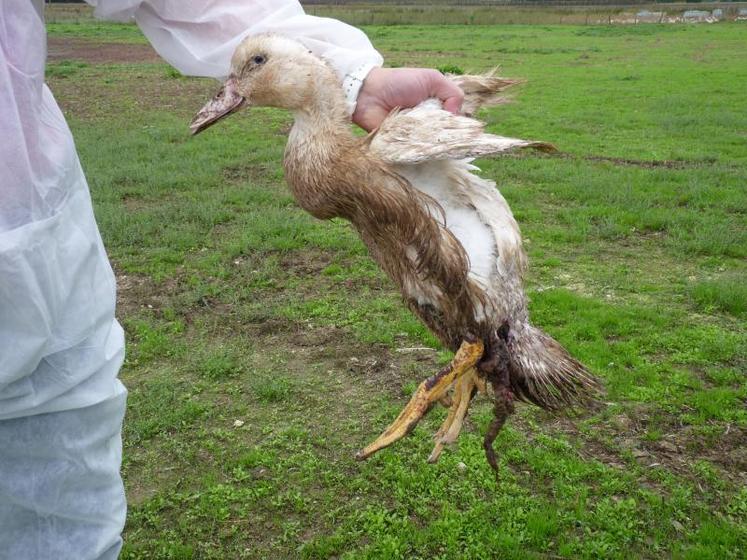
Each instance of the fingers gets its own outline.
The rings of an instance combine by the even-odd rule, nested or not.
[[[431,69],[407,68],[394,69],[374,68],[365,79],[358,95],[357,105],[352,117],[353,122],[369,132],[379,126],[393,108],[397,107],[408,108],[413,107],[430,98],[438,98],[442,103],[445,110],[459,115],[464,99],[464,91],[438,71]]]
[[[364,102],[359,102],[352,116],[352,121],[365,130],[369,132],[378,127],[388,114],[389,111],[377,104]]]
[[[464,91],[439,72],[434,70],[429,72],[430,86],[430,95],[436,97],[442,101],[444,109],[452,113],[457,114],[460,112],[464,98]]]

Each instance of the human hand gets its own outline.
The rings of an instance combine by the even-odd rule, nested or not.
[[[428,98],[439,98],[443,103],[444,109],[456,114],[460,111],[464,97],[463,91],[436,70],[419,68],[373,68],[364,81],[359,93],[355,111],[352,117],[353,122],[368,131],[378,127],[391,110],[398,107],[409,108],[417,105]]]

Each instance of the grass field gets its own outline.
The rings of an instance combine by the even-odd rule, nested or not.
[[[522,405],[496,441],[501,473],[496,481],[483,456],[480,437],[492,415],[487,401],[476,402],[460,442],[434,466],[424,462],[445,410],[434,410],[410,437],[364,463],[355,463],[353,453],[385,428],[419,381],[450,357],[409,313],[345,223],[315,221],[297,208],[284,184],[280,162],[290,117],[284,112],[252,109],[193,139],[187,134],[189,118],[217,88],[213,82],[183,77],[152,56],[135,26],[91,23],[51,23],[48,80],[70,122],[90,185],[102,234],[119,279],[119,311],[130,344],[122,377],[131,392],[125,428],[124,475],[130,504],[123,559],[344,558],[628,558],[739,559],[747,548],[747,194],[747,70],[743,58],[747,28],[736,23],[707,26],[555,27],[527,26],[365,27],[390,65],[420,65],[482,71],[501,63],[504,75],[526,78],[513,103],[482,113],[492,132],[555,142],[562,156],[524,155],[480,162],[484,175],[496,180],[521,224],[532,266],[526,279],[533,322],[550,332],[604,380],[608,391],[599,411],[562,419]]]

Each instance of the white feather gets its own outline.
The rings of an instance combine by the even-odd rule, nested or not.
[[[480,170],[470,162],[477,156],[499,153],[518,148],[530,147],[552,149],[548,144],[485,134],[482,123],[471,118],[455,115],[443,110],[438,100],[430,99],[411,109],[392,113],[371,137],[370,148],[374,154],[388,163],[414,187],[437,202],[430,210],[435,220],[445,219],[445,226],[463,246],[470,262],[469,276],[483,289],[488,308],[476,307],[475,318],[478,322],[493,312],[503,316],[512,315],[519,321],[526,318],[521,280],[526,264],[519,228],[507,203],[492,181],[484,179],[473,173]],[[406,291],[420,303],[436,303],[438,294],[427,294],[429,286],[417,282]],[[516,302],[509,311],[507,304],[512,301]]]
[[[394,164],[412,164],[442,160],[457,160],[506,152],[518,148],[553,149],[548,143],[504,137],[485,133],[483,123],[471,118],[453,114],[440,108],[440,101],[430,99],[413,108],[394,112],[385,119],[371,137],[370,150],[387,163]]]

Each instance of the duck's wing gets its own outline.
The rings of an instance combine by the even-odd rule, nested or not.
[[[483,124],[479,121],[465,116],[455,115],[442,109],[438,100],[429,100],[412,109],[394,111],[383,121],[379,128],[370,134],[367,138],[371,152],[383,161],[392,164],[414,164],[435,160],[474,158],[501,153],[518,148],[531,148],[550,152],[556,149],[549,143],[505,137],[485,133]]]
[[[507,89],[522,82],[522,80],[504,78],[496,75],[497,68],[490,72],[482,75],[462,75],[446,74],[447,78],[461,88],[464,93],[464,101],[462,107],[463,114],[470,116],[474,115],[478,109],[507,103],[510,99],[501,94]]]

